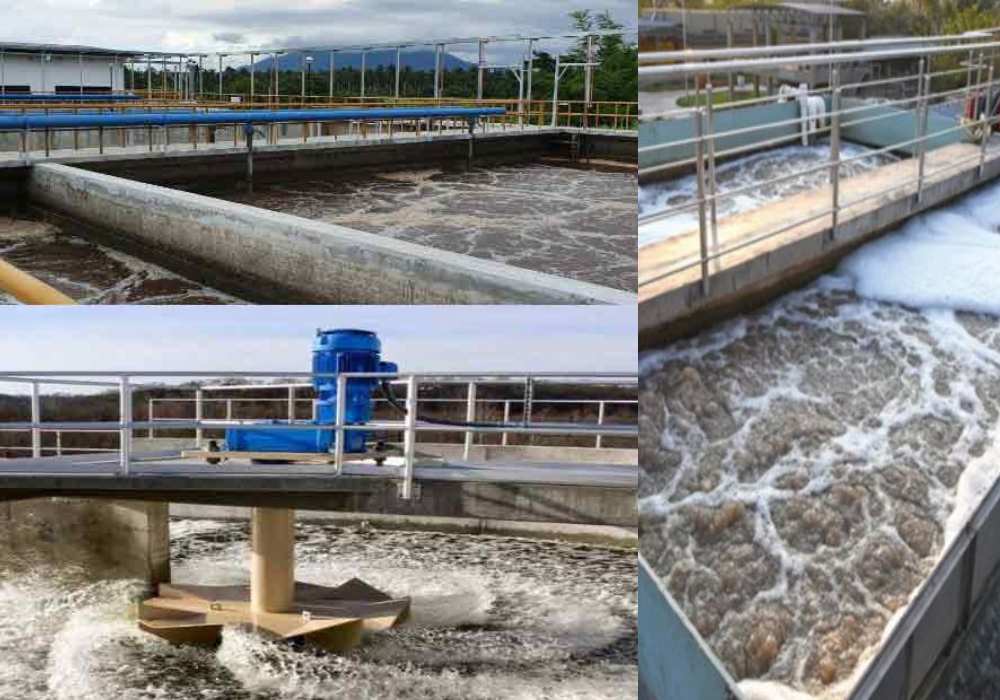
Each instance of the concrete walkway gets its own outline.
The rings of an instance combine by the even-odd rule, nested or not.
[[[840,181],[841,208],[836,231],[831,230],[832,189],[828,185],[719,220],[717,242],[709,241],[709,251],[716,247],[730,251],[709,263],[709,288],[706,295],[702,289],[699,230],[695,229],[639,249],[639,301],[640,347],[652,347],[692,332],[800,285],[829,267],[852,248],[924,210],[940,204],[1000,174],[1000,145],[995,138],[987,153],[984,177],[978,175],[980,146],[962,142],[929,152],[926,157],[923,198],[917,202],[917,161],[910,158]],[[769,233],[787,227],[782,233],[768,237]],[[814,220],[793,225],[812,216]]]

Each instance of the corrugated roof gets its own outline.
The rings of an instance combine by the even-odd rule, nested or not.
[[[122,50],[80,45],[15,42],[0,41],[0,51],[15,53],[38,53],[109,56],[132,57],[150,55],[164,55],[159,53],[129,50]]]

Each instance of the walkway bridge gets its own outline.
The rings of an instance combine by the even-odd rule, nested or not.
[[[227,428],[261,430],[318,429],[304,418],[313,400],[303,396],[311,383],[255,384],[207,383],[171,390],[189,395],[147,398],[145,419],[137,418],[132,397],[164,386],[149,384],[150,380],[189,381],[206,376],[193,373],[130,374],[2,373],[0,381],[31,386],[31,420],[0,423],[0,432],[31,437],[30,446],[7,448],[12,454],[21,449],[25,457],[0,461],[0,500],[44,496],[70,496],[220,505],[256,506],[636,527],[637,433],[636,374],[340,374],[337,382],[344,387],[353,378],[383,378],[399,388],[409,410],[405,419],[379,419],[360,425],[338,423],[318,427],[335,433],[334,448],[330,455],[219,453],[205,451]],[[55,385],[118,393],[118,420],[73,421],[45,419],[42,415],[43,387]],[[348,431],[371,432],[386,446],[383,453],[356,456],[337,449]],[[424,421],[424,413],[442,411],[459,403],[465,421]],[[59,395],[44,398],[47,411],[60,413]],[[113,447],[82,444],[83,436],[114,442]],[[611,398],[591,398],[588,393],[602,388],[616,394]],[[193,418],[169,418],[162,414],[180,411],[194,414]],[[318,376],[307,373],[280,373],[283,379]],[[261,423],[277,417],[265,407],[280,410],[281,424]],[[238,373],[239,377],[275,377],[275,373]],[[257,407],[254,418],[233,416]],[[538,394],[553,391],[566,392],[553,398]],[[238,374],[211,373],[216,380]],[[223,461],[212,465],[206,460],[217,456]],[[464,392],[462,398],[438,394]],[[275,390],[289,396],[273,399]],[[227,417],[208,417],[224,410]]]
[[[847,252],[924,210],[937,206],[1000,175],[1000,140],[997,136],[995,53],[999,45],[988,32],[947,37],[837,42],[824,44],[660,53],[640,57],[640,82],[693,75],[706,89],[697,96],[704,106],[641,117],[640,186],[693,169],[697,190],[691,199],[640,215],[640,238],[649,240],[639,252],[640,347],[653,347],[773,298],[828,270]],[[741,183],[730,189],[719,188],[715,165],[723,160],[788,144],[826,140],[827,156],[806,167],[780,173],[765,182]],[[766,71],[789,65],[808,66],[830,64],[833,85],[812,86],[797,96],[772,95],[719,105],[717,86],[738,73]],[[767,186],[786,185],[815,173],[825,174],[826,184],[729,216],[720,215],[720,204]],[[916,72],[857,84],[839,84],[838,66],[905,58],[916,62]],[[848,177],[842,174],[852,162],[877,155],[893,156],[897,161]],[[801,115],[800,100],[822,97],[827,115],[811,126]],[[900,88],[909,96],[893,99],[854,98],[863,87],[868,95],[879,86]],[[840,150],[849,141],[873,148],[857,156],[845,157]]]

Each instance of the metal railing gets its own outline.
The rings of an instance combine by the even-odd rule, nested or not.
[[[196,442],[203,440],[205,430],[231,429],[242,430],[318,430],[335,432],[330,476],[340,476],[345,462],[344,439],[348,431],[401,433],[403,437],[402,498],[411,498],[417,441],[421,432],[452,432],[465,435],[467,452],[475,434],[598,436],[638,438],[638,423],[608,423],[601,418],[596,423],[561,423],[533,421],[531,413],[522,416],[522,420],[493,426],[475,423],[476,387],[483,384],[524,384],[527,396],[532,396],[540,383],[628,386],[639,385],[635,373],[406,373],[216,372],[29,372],[0,372],[0,383],[30,384],[31,419],[27,422],[17,421],[0,422],[0,432],[30,432],[32,457],[42,457],[41,435],[45,432],[115,432],[118,436],[117,475],[129,476],[133,463],[132,450],[134,431],[161,429],[195,430]],[[144,380],[157,379],[189,380],[209,376],[217,379],[226,377],[261,378],[335,378],[337,391],[336,420],[331,424],[304,422],[263,423],[257,420],[231,418],[220,420],[203,418],[203,410],[193,419],[135,420],[132,397]],[[118,388],[118,421],[45,421],[41,414],[41,385],[65,385],[96,388]],[[406,386],[405,402],[406,414],[402,420],[375,420],[357,424],[344,422],[347,384],[358,379],[385,381]],[[468,426],[418,421],[419,390],[422,384],[467,386]],[[240,387],[213,384],[198,387],[203,402],[195,405],[204,407],[204,391],[233,390]],[[282,386],[262,384],[253,388],[274,389]],[[302,386],[294,383],[284,388]],[[529,406],[539,402],[533,398]]]
[[[655,283],[698,267],[703,295],[709,294],[711,273],[721,258],[822,218],[829,218],[832,236],[836,238],[840,214],[845,209],[914,185],[918,201],[922,200],[928,178],[978,160],[978,177],[982,178],[990,135],[1000,116],[981,113],[970,119],[957,118],[954,126],[928,131],[930,105],[958,102],[991,104],[998,87],[994,77],[994,58],[1000,42],[981,41],[978,34],[974,43],[815,55],[770,57],[709,62],[699,59],[725,56],[725,50],[675,52],[692,62],[640,67],[640,75],[699,75],[705,84],[705,106],[674,111],[692,120],[694,137],[640,146],[640,156],[692,144],[695,157],[640,168],[640,180],[665,171],[694,166],[696,182],[694,199],[640,216],[640,227],[696,210],[699,254],[676,259],[640,277],[640,286]],[[795,141],[806,137],[806,116],[721,131],[714,128],[716,110],[829,93],[828,122],[808,132],[808,136],[830,135],[829,155],[814,165],[784,173],[768,180],[719,192],[715,167],[718,160]],[[820,171],[829,172],[830,206],[728,245],[719,241],[718,201]],[[769,95],[761,99],[716,105],[712,73],[803,64],[831,64],[831,85],[791,95]],[[910,148],[916,168],[913,177],[894,180],[892,185],[846,201],[841,192],[842,167],[853,162],[899,152]],[[847,158],[840,155],[844,128],[905,115],[898,107],[909,105],[915,118],[915,136]],[[918,73],[883,80],[840,85],[838,64],[898,56],[918,58]],[[962,131],[971,140],[978,141],[979,152],[928,172],[925,164],[929,141]],[[916,96],[843,107],[844,91],[874,84],[916,83]],[[798,125],[801,131],[719,151],[715,148],[720,139]],[[967,59],[961,67],[931,71],[931,57],[960,51]],[[951,78],[964,73],[965,85],[933,93],[933,79]],[[642,121],[653,121],[666,115],[642,115]],[[872,117],[864,113],[894,107]]]
[[[478,118],[479,132],[524,132],[547,128],[574,128],[634,132],[638,125],[638,104],[634,102],[584,102],[559,100],[556,104],[543,101],[435,99],[378,100],[330,102],[325,99],[303,101],[296,96],[293,100],[275,103],[263,100],[237,103],[211,102],[186,105],[156,101],[137,104],[68,104],[64,105],[0,104],[0,115],[66,115],[160,113],[213,113],[221,110],[237,112],[266,107],[273,110],[376,109],[399,107],[501,107],[507,110],[504,115],[486,115]],[[194,150],[219,144],[245,146],[246,138],[239,128],[239,119],[234,116],[231,125],[201,125],[141,126],[26,129],[0,129],[0,136],[7,135],[7,144],[0,138],[0,150],[20,151],[22,158],[52,157],[52,151],[94,149],[101,155],[107,150],[146,147],[149,152],[164,151],[182,146]],[[390,140],[406,136],[428,137],[469,133],[466,122],[453,118],[358,118],[346,121],[339,131],[331,127],[326,134],[319,126],[328,122],[320,118],[310,121],[299,118],[270,124],[262,130],[267,144],[277,144],[286,138],[306,143],[341,138]],[[71,140],[64,145],[59,142],[59,134],[72,134]],[[299,134],[281,134],[291,125]]]
[[[170,421],[170,417],[157,417],[156,409],[170,404],[193,405],[195,418],[204,417],[211,405],[223,407],[226,419],[233,420],[240,405],[273,404],[285,407],[280,417],[289,420],[300,419],[301,407],[308,406],[311,410],[311,418],[315,419],[315,400],[311,398],[299,398],[296,394],[299,389],[312,389],[312,384],[290,384],[284,385],[206,386],[196,390],[194,397],[164,397],[147,399],[147,417],[153,426],[158,421]],[[485,383],[494,386],[496,382],[467,382],[466,387],[466,398],[450,397],[421,397],[417,405],[461,405],[465,407],[465,419],[473,422],[480,413],[480,409],[495,408],[497,413],[502,415],[502,423],[511,423],[512,409],[518,407],[521,416],[532,416],[536,406],[553,407],[581,407],[596,414],[596,425],[601,426],[605,424],[609,407],[628,407],[638,412],[638,401],[622,399],[560,398],[539,398],[526,390],[522,398],[483,398],[479,395]],[[205,396],[205,392],[214,391],[276,390],[281,388],[289,393],[286,398],[261,397],[243,398],[213,398]],[[469,451],[475,443],[475,433],[470,430],[464,433],[465,458],[469,458]],[[604,434],[597,434],[591,446],[597,450],[604,446]],[[500,434],[499,446],[508,446],[510,433],[505,431]],[[376,397],[372,400],[376,407],[389,404],[388,399]],[[155,439],[155,428],[149,427],[146,438]],[[194,436],[200,445],[205,438],[199,430]]]

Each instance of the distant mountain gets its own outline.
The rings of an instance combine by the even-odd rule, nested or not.
[[[424,49],[410,51],[404,50],[401,54],[401,65],[416,70],[434,70],[435,54],[433,50]],[[366,68],[372,70],[381,65],[388,67],[394,66],[396,58],[395,49],[374,50],[367,53]],[[278,56],[278,70],[301,71],[302,55],[296,52]],[[357,53],[336,53],[335,64],[337,69],[350,67],[359,70],[361,66],[361,55]],[[312,72],[328,72],[330,65],[330,52],[321,50],[307,54],[313,56]],[[444,53],[443,62],[445,70],[465,69],[474,68],[476,64],[464,60],[450,53]],[[266,72],[272,68],[273,61],[270,57],[262,58],[254,63],[257,71]]]

